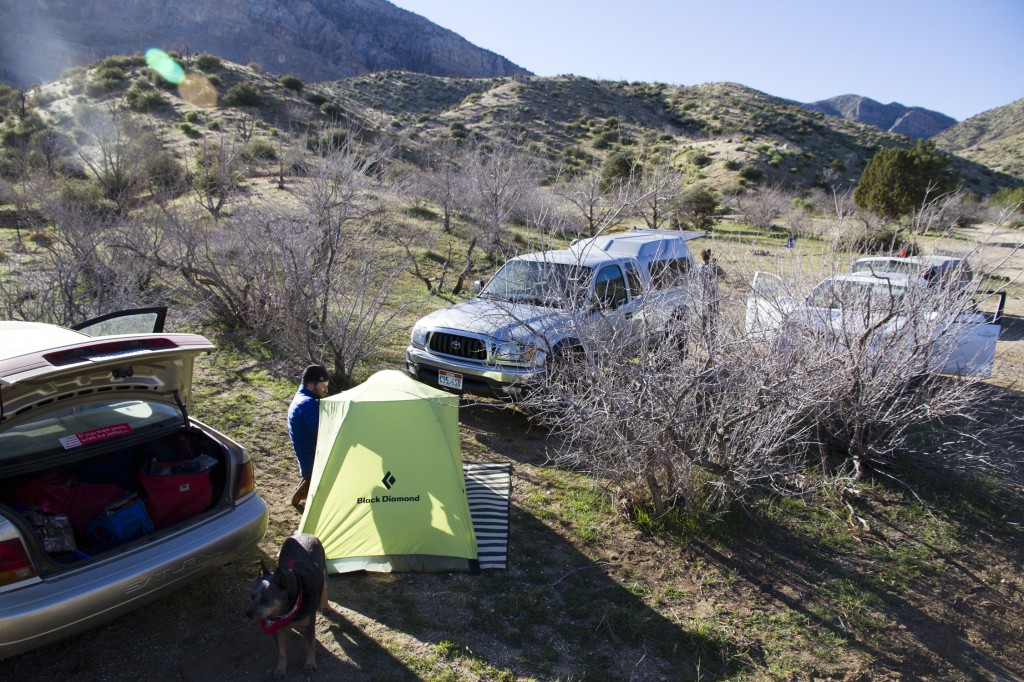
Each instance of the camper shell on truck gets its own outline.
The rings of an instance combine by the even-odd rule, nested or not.
[[[504,398],[516,397],[522,389],[543,376],[553,358],[581,347],[590,340],[603,344],[615,339],[629,339],[665,326],[685,312],[687,275],[696,266],[687,242],[705,235],[701,232],[637,229],[575,241],[568,249],[530,253],[511,258],[473,299],[429,314],[415,323],[407,351],[407,370],[421,382],[451,391]]]

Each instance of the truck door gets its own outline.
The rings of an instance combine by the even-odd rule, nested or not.
[[[997,341],[1000,334],[1002,313],[1005,306],[1005,292],[981,292],[976,311],[961,313],[942,333],[938,339],[932,369],[948,374],[978,378],[988,378],[992,376]]]
[[[747,334],[772,335],[778,331],[784,316],[795,308],[795,301],[786,289],[781,278],[773,274],[757,271],[754,276],[751,286],[751,293],[747,299],[746,308],[745,329]]]
[[[616,345],[629,339],[629,328],[630,320],[638,309],[641,301],[631,301],[623,270],[619,264],[612,264],[601,267],[595,276],[594,297],[594,313],[591,317],[593,328],[589,332],[594,336],[592,340],[601,344],[612,343]]]

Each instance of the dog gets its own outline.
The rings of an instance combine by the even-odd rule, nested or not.
[[[315,654],[316,646],[316,616],[318,611],[326,612],[328,608],[326,558],[322,544],[314,535],[300,533],[287,538],[279,551],[277,568],[271,571],[262,559],[260,563],[261,574],[253,582],[250,602],[245,611],[247,617],[258,622],[266,633],[275,635],[278,658],[273,677],[280,678],[285,674],[287,662],[284,628],[293,627],[301,630],[306,637],[307,649],[303,670],[308,674],[316,670]]]

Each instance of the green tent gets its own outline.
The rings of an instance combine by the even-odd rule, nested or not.
[[[465,488],[458,422],[458,396],[419,383],[403,372],[385,369],[357,387],[320,401],[320,425],[310,489],[299,530],[316,535],[324,545],[331,574],[362,570],[385,571],[426,571],[467,570],[476,568],[477,544]]]

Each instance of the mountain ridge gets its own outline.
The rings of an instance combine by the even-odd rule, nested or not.
[[[853,94],[846,94],[802,105],[807,108],[836,116],[869,124],[895,134],[901,134],[913,139],[930,138],[957,124],[957,120],[942,113],[920,107],[910,107],[894,102],[885,105],[870,98]]]
[[[294,75],[310,81],[322,81],[393,69],[410,70],[433,75],[459,77],[492,77],[531,73],[497,54],[474,45],[457,34],[384,0],[312,0],[271,2],[266,0],[221,0],[213,11],[206,0],[61,0],[16,4],[11,0],[0,0],[0,10],[9,21],[0,50],[0,78],[16,87],[54,80],[68,67],[84,65],[104,56],[141,52],[152,46],[184,53],[209,52],[241,64],[254,63],[275,75]]]

